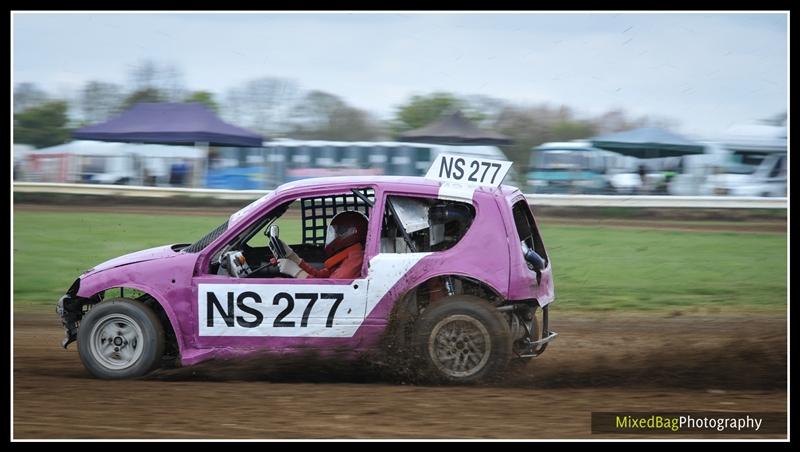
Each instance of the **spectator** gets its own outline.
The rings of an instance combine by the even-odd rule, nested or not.
[[[170,170],[170,185],[175,186],[184,186],[185,184],[186,175],[188,171],[188,165],[183,161],[179,161],[179,162],[172,164]]]
[[[640,164],[638,169],[638,173],[641,179],[640,192],[642,192],[646,191],[647,187],[647,168],[644,164]]]

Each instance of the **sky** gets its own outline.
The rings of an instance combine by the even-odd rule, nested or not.
[[[293,78],[303,90],[320,89],[343,97],[348,103],[387,119],[409,95],[443,91],[466,95],[480,94],[526,104],[568,105],[582,117],[620,108],[634,116],[645,115],[674,121],[676,131],[698,138],[718,137],[731,125],[773,116],[787,110],[788,89],[787,14],[783,13],[403,13],[245,13],[236,14],[140,13],[13,13],[13,83],[33,82],[56,96],[74,94],[86,81],[96,80],[127,84],[130,69],[145,58],[179,67],[187,88],[224,94],[228,89],[260,76]]]

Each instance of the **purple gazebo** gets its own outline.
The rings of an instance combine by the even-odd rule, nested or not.
[[[219,118],[202,103],[140,103],[123,113],[105,122],[84,127],[73,132],[73,137],[82,140],[137,143],[188,145],[204,148],[207,152],[201,163],[201,171],[194,173],[193,185],[197,186],[200,180],[204,179],[207,171],[209,150],[213,146],[250,147],[259,147],[263,145],[264,137],[257,133],[226,123]]]
[[[192,145],[198,143],[204,143],[210,146],[261,147],[264,139],[260,134],[224,122],[201,103],[140,103],[120,115],[105,122],[84,127],[75,131],[73,135],[75,139],[121,142]]]

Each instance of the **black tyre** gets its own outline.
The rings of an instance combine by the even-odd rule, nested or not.
[[[163,328],[155,313],[143,303],[125,298],[117,298],[101,302],[90,309],[81,321],[78,333],[78,349],[80,358],[86,369],[96,377],[104,379],[121,379],[139,377],[145,375],[158,367],[165,348],[165,336]]]
[[[512,352],[512,343],[509,326],[504,317],[496,308],[486,301],[474,296],[459,295],[435,303],[422,313],[414,328],[414,347],[421,361],[423,379],[438,382],[466,384],[484,381],[503,372],[508,365]]]

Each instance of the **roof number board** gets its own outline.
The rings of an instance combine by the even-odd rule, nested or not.
[[[446,182],[453,182],[463,184],[471,184],[497,187],[501,184],[513,162],[463,155],[442,154],[437,156],[426,174],[426,178]]]

